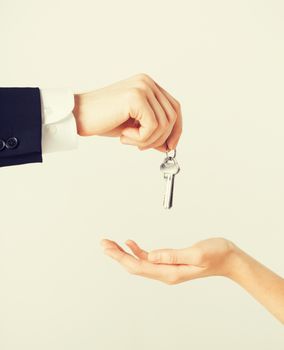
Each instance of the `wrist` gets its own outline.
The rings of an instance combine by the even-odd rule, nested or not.
[[[224,276],[229,278],[235,281],[237,281],[241,270],[243,269],[243,266],[246,254],[236,245],[232,242],[228,241],[229,247],[230,245],[230,250],[226,258],[226,269],[224,275]]]
[[[74,94],[74,106],[73,113],[75,120],[76,124],[77,132],[78,135],[83,136],[85,135],[84,130],[84,125],[82,115],[83,117],[82,108],[83,103],[82,98],[83,94]]]

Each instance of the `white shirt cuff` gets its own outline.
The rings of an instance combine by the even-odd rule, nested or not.
[[[42,152],[45,153],[69,150],[77,148],[78,144],[77,131],[75,119],[72,113],[74,106],[74,95],[70,90],[58,89],[40,89],[42,106]]]

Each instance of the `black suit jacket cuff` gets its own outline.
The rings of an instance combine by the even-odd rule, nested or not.
[[[40,92],[38,88],[0,88],[0,166],[6,166],[38,162],[42,162],[41,135],[42,126],[41,109],[41,103]]]

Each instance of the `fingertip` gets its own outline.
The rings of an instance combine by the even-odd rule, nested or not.
[[[100,244],[101,246],[105,246],[108,242],[108,240],[106,239],[101,239]]]
[[[130,249],[132,246],[132,242],[131,241],[127,241],[125,242],[126,246],[128,246]]]
[[[173,129],[173,130],[172,134],[170,136],[167,141],[168,147],[172,150],[176,149],[177,146],[181,137],[182,129],[177,126]]]
[[[114,259],[118,259],[118,257],[120,253],[118,250],[119,249],[113,248],[107,248],[104,250],[104,254]]]
[[[168,150],[168,146],[165,142],[161,147],[160,145],[160,150],[163,152],[167,152]]]
[[[169,140],[167,144],[168,148],[168,151],[171,151],[176,149],[177,143],[178,140],[170,140],[170,142]]]
[[[133,251],[137,251],[135,250],[139,249],[139,247],[134,241],[130,240],[129,239],[126,243],[126,245]]]

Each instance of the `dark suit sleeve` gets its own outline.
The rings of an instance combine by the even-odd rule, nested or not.
[[[41,103],[40,92],[38,88],[0,88],[0,166],[5,166],[22,164],[27,163],[42,162],[41,135],[42,122],[41,117]]]

